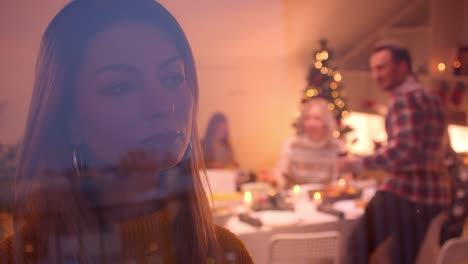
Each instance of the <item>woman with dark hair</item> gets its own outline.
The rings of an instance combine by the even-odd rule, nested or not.
[[[205,161],[207,168],[232,168],[237,168],[239,165],[235,158],[230,139],[228,126],[228,122],[226,116],[222,113],[217,112],[213,115],[210,120],[207,127],[203,141],[204,154],[205,156]]]
[[[232,233],[214,225],[199,173],[202,162],[201,149],[197,129],[198,84],[193,57],[187,38],[175,18],[163,7],[152,0],[74,0],[57,14],[44,33],[39,54],[33,96],[17,170],[14,221],[15,234],[0,245],[0,258],[3,263],[252,263],[244,246]]]

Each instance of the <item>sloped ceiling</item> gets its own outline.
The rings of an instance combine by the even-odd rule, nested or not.
[[[389,0],[385,1],[365,0],[333,0],[329,1],[319,0],[283,0],[284,12],[286,28],[286,36],[289,55],[293,57],[295,61],[302,64],[307,62],[311,55],[312,51],[318,47],[318,41],[322,38],[328,39],[329,45],[335,52],[335,57],[340,56],[367,35],[404,6],[408,4],[412,0]]]

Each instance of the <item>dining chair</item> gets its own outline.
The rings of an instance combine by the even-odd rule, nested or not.
[[[325,232],[303,233],[286,233],[273,235],[270,241],[269,248],[269,263],[273,264],[288,263],[339,263],[339,247],[340,233],[336,231],[327,231]]]
[[[463,263],[464,264],[468,263],[468,238],[453,238],[446,241],[443,245],[441,249],[437,260],[437,264],[459,264]]]

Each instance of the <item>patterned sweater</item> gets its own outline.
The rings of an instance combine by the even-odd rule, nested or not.
[[[341,141],[333,139],[319,143],[312,142],[307,138],[303,136],[294,136],[286,141],[281,152],[279,161],[278,162],[278,169],[281,176],[278,180],[281,186],[290,186],[296,184],[319,183],[327,183],[336,178],[336,162],[338,158],[338,154],[343,150],[343,145]]]
[[[425,90],[423,86],[412,77],[408,77],[403,83],[392,91],[385,123],[388,139],[387,145],[379,149],[373,154],[362,159],[362,167],[366,169],[380,169],[390,171],[390,176],[381,187],[382,190],[391,192],[414,202],[432,205],[446,205],[450,202],[449,180],[447,169],[443,166],[444,149],[443,145],[446,123],[443,109],[438,99]]]
[[[84,246],[85,250],[91,255],[104,255],[104,259],[100,258],[91,261],[91,263],[136,263],[134,264],[174,263],[174,252],[171,246],[169,214],[164,209],[147,216],[136,219],[125,221],[119,225],[120,234],[111,234],[83,236]],[[221,252],[222,264],[251,264],[253,262],[248,252],[242,242],[233,234],[224,228],[217,226],[215,230]],[[61,259],[59,262],[56,258],[37,261],[35,252],[36,250],[33,246],[26,244],[22,263],[79,263],[78,261],[67,257],[71,251],[76,250],[78,241],[70,238],[61,238],[59,245],[50,243],[47,250],[55,250],[59,247],[59,253],[51,255],[59,255]],[[8,238],[0,243],[0,263],[14,263],[12,256],[12,239]],[[210,258],[209,264],[219,263]]]

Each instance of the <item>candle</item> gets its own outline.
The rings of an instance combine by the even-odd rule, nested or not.
[[[315,204],[316,205],[320,205],[322,202],[322,193],[318,191],[314,192],[313,196],[313,200]]]
[[[317,201],[321,200],[322,196],[320,192],[315,192],[313,196],[313,199]]]
[[[244,194],[244,200],[247,205],[250,206],[252,202],[252,195],[251,191],[245,191]]]
[[[296,196],[297,195],[301,192],[301,189],[299,185],[294,185],[293,188],[293,192]]]
[[[338,180],[338,184],[340,187],[344,187],[346,184],[346,180],[342,178]]]

